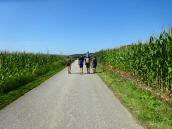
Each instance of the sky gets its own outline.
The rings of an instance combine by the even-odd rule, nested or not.
[[[171,27],[172,27],[172,15],[171,10],[172,4],[172,0],[0,0],[0,50],[15,51],[37,52],[57,54],[69,54],[84,53],[88,51],[93,52],[109,48],[116,48],[125,45],[134,43],[138,41],[146,41],[152,35],[158,36],[160,32]]]

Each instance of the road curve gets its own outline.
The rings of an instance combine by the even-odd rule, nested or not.
[[[0,129],[144,129],[136,121],[128,111],[113,94],[106,86],[102,80],[98,76],[94,74],[84,74],[82,75],[78,74],[79,69],[75,61],[72,66],[72,74],[68,75],[66,69],[57,74],[42,84],[38,87],[27,93],[0,111]]]

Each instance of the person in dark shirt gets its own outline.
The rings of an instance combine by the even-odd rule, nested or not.
[[[78,58],[78,64],[80,68],[80,73],[83,74],[83,70],[84,58],[85,57],[81,56]]]
[[[97,62],[97,58],[95,57],[93,57],[92,65],[93,69],[93,73],[96,73]]]

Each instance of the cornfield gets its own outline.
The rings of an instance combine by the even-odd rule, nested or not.
[[[28,83],[34,80],[39,76],[43,75],[47,72],[53,69],[57,69],[59,67],[63,67],[65,63],[65,58],[64,56],[43,54],[22,53],[16,53],[0,52],[0,93],[3,93],[8,92],[19,87]]]
[[[151,36],[149,40],[145,43],[141,42],[126,46],[121,47],[117,49],[115,49],[103,50],[96,53],[99,59],[102,63],[108,64],[114,67],[128,72],[134,75],[135,76],[139,77],[147,84],[153,87],[168,91],[172,94],[172,29],[167,30],[169,31],[165,31],[160,34],[159,37],[155,37]]]

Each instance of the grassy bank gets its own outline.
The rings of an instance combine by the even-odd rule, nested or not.
[[[105,82],[114,93],[121,101],[132,113],[135,117],[137,119],[147,128],[150,129],[172,129],[172,108],[166,103],[160,100],[153,96],[150,92],[146,91],[143,90],[137,87],[133,82],[126,79],[107,69],[103,70],[105,71],[99,73],[99,75]],[[100,71],[106,67],[103,68],[103,66],[99,66],[98,69],[98,71]]]
[[[55,67],[45,74],[38,77],[33,81],[25,85],[21,86],[18,88],[7,93],[0,93],[0,109],[1,109],[18,98],[34,88],[38,86],[43,82],[51,77],[55,74],[60,71],[65,67],[64,63],[60,63],[58,61],[56,65],[54,62],[54,66],[57,66]]]

